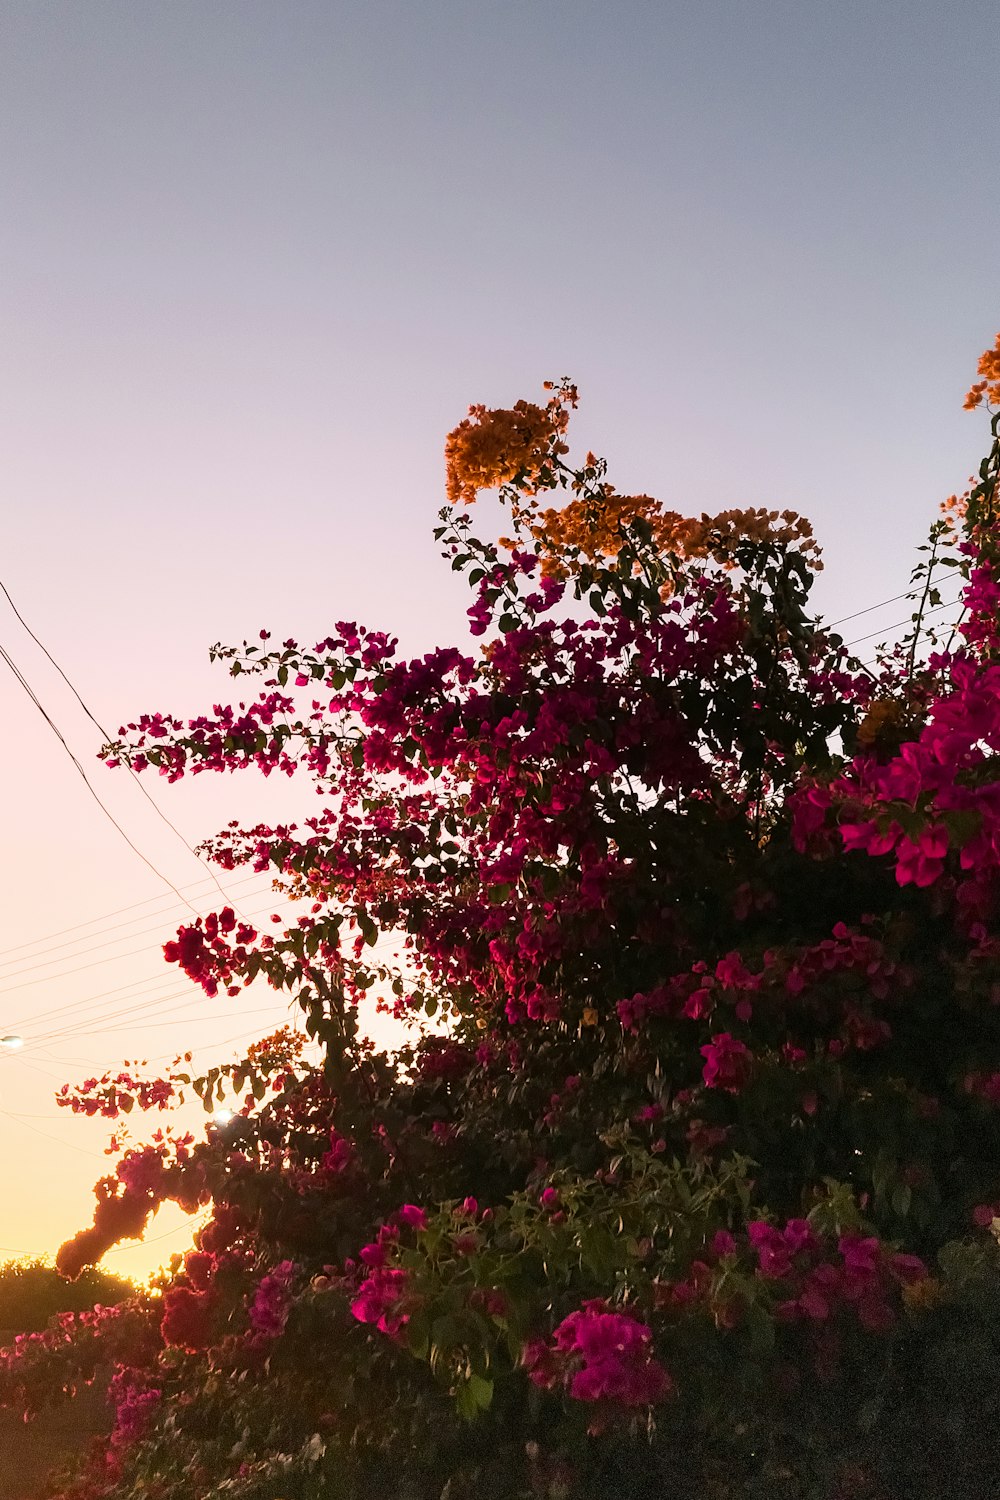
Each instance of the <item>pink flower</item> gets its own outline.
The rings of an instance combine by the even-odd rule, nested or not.
[[[816,1285],[807,1285],[798,1299],[797,1306],[807,1317],[815,1321],[823,1321],[828,1318],[830,1310],[828,1302]]]
[[[398,1211],[397,1216],[400,1221],[407,1226],[419,1231],[426,1230],[428,1226],[428,1218],[426,1210],[411,1204],[404,1204]]]
[[[816,1238],[807,1220],[801,1219],[792,1219],[787,1221],[783,1236],[785,1242],[793,1254],[802,1250],[814,1247],[816,1243]]]
[[[656,1361],[651,1359],[637,1365],[629,1365],[613,1355],[584,1365],[574,1376],[570,1385],[570,1394],[574,1399],[591,1402],[601,1400],[613,1401],[626,1406],[651,1405],[662,1400],[672,1385],[665,1369]]]
[[[889,1256],[889,1266],[893,1273],[904,1283],[913,1283],[927,1278],[928,1272],[926,1264],[918,1256],[900,1252]]]
[[[348,1139],[344,1137],[335,1128],[330,1131],[330,1148],[323,1157],[320,1164],[323,1170],[336,1174],[342,1173],[351,1165],[354,1155],[354,1146]]]
[[[403,1268],[382,1268],[373,1269],[372,1275],[360,1286],[357,1296],[351,1305],[352,1314],[359,1322],[375,1324],[381,1332],[394,1336],[407,1320],[408,1315],[399,1313],[399,1304],[405,1292],[409,1277],[408,1271]]]
[[[554,1387],[559,1381],[559,1363],[554,1352],[543,1338],[536,1338],[525,1344],[521,1354],[521,1363],[533,1383],[547,1389]]]
[[[694,991],[687,1000],[683,1008],[683,1014],[686,1018],[697,1020],[710,1015],[714,1007],[710,992],[703,987]]]
[[[649,1124],[660,1120],[665,1113],[661,1104],[650,1104],[639,1109],[632,1118],[635,1124]]]
[[[289,1287],[296,1269],[295,1262],[287,1260],[282,1262],[269,1274],[264,1277],[258,1286],[249,1311],[249,1321],[255,1330],[270,1338],[276,1338],[283,1332],[288,1318],[291,1299]]]
[[[664,1399],[672,1387],[669,1375],[653,1356],[651,1330],[637,1319],[607,1311],[603,1301],[594,1300],[568,1316],[555,1330],[552,1341],[564,1357],[563,1376],[574,1399],[590,1402],[608,1401],[627,1406],[649,1405]],[[550,1355],[547,1375],[552,1369]]]
[[[762,1221],[754,1221],[747,1225],[748,1239],[757,1251],[760,1274],[769,1279],[782,1279],[790,1273],[792,1249],[786,1242],[783,1234],[777,1228]]]
[[[720,1229],[715,1233],[711,1245],[712,1250],[715,1255],[721,1257],[735,1253],[736,1249],[736,1240],[728,1230]]]
[[[111,1447],[118,1448],[130,1446],[144,1436],[152,1422],[162,1398],[162,1392],[158,1389],[139,1389],[128,1385],[121,1393],[116,1407],[115,1424],[110,1437]]]
[[[788,800],[793,812],[793,842],[799,853],[807,851],[810,839],[823,828],[827,811],[831,803],[831,794],[827,787],[815,784],[802,787],[790,796]]]
[[[209,1345],[212,1335],[212,1315],[215,1305],[215,1299],[210,1293],[194,1291],[177,1285],[164,1294],[161,1333],[165,1344],[189,1350],[203,1349]]]
[[[732,989],[750,986],[754,985],[754,979],[750,972],[745,966],[739,953],[733,950],[717,963],[715,973],[721,985],[726,989]]]
[[[739,1092],[748,1079],[752,1062],[752,1057],[747,1046],[727,1033],[712,1036],[711,1042],[699,1049],[706,1060],[703,1070],[703,1076],[706,1086],[720,1089],[733,1093]]]
[[[900,842],[897,854],[896,880],[901,886],[912,883],[919,887],[925,887],[934,883],[942,873],[948,848],[948,832],[942,824],[930,826],[923,831],[916,842],[905,836]]]
[[[840,1237],[838,1244],[839,1252],[843,1258],[847,1271],[857,1275],[873,1275],[877,1270],[880,1254],[880,1242],[877,1237],[865,1237],[855,1234],[847,1234]]]

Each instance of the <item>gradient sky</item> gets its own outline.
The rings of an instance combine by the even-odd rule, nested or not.
[[[565,373],[581,386],[576,440],[608,456],[619,488],[645,491],[686,512],[743,503],[798,507],[812,518],[827,552],[818,605],[834,617],[900,593],[938,500],[962,486],[986,442],[986,422],[960,410],[977,358],[1000,324],[996,269],[1000,203],[991,134],[998,100],[1000,32],[989,0],[863,4],[505,0],[505,4],[312,0],[6,1],[0,21],[0,406],[4,532],[0,578],[100,720],[111,727],[147,708],[195,712],[228,691],[205,649],[261,628],[313,640],[347,617],[389,628],[414,652],[462,636],[464,589],[439,565],[430,533],[442,492],[441,440],[472,400],[502,406]],[[0,754],[6,839],[0,923],[0,1026],[30,1038],[22,1055],[0,1057],[0,1241],[7,1250],[45,1250],[85,1221],[106,1131],[55,1112],[53,1086],[117,1060],[194,1045],[206,1064],[232,1053],[231,1038],[258,1024],[230,1004],[206,1008],[165,972],[158,954],[181,909],[99,812],[67,758],[11,676],[0,676]],[[0,635],[132,838],[175,884],[197,882],[204,873],[127,780],[93,763],[100,736],[0,599]],[[205,779],[154,792],[191,843],[235,816],[295,815],[295,787]],[[107,1263],[141,1270],[175,1245],[162,1218],[153,1243]],[[896,622],[899,603],[858,622],[858,635]]]

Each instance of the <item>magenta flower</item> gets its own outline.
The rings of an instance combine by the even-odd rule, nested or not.
[[[652,1332],[644,1323],[626,1315],[608,1311],[602,1300],[590,1301],[566,1318],[556,1329],[553,1336],[554,1347],[563,1357],[562,1373],[572,1398],[586,1402],[608,1401],[627,1406],[650,1405],[664,1399],[673,1386],[669,1374],[652,1355]],[[551,1354],[534,1351],[532,1377],[538,1383],[550,1383],[554,1373]],[[545,1371],[541,1380],[534,1370]]]
[[[901,886],[912,883],[919,887],[925,887],[934,883],[943,872],[948,846],[948,832],[943,825],[937,824],[925,829],[916,842],[905,836],[900,842],[897,854],[896,880]]]
[[[357,1296],[351,1305],[352,1314],[358,1321],[376,1325],[380,1331],[394,1336],[407,1320],[408,1315],[399,1313],[399,1304],[404,1294],[409,1278],[409,1272],[403,1268],[375,1268],[370,1276],[360,1287]]]
[[[745,1044],[725,1032],[712,1037],[711,1042],[699,1049],[706,1060],[703,1070],[703,1076],[706,1086],[734,1093],[739,1092],[748,1079],[753,1057]]]
[[[397,1217],[405,1225],[417,1230],[425,1230],[428,1226],[428,1218],[426,1210],[412,1204],[404,1204],[398,1211]]]
[[[735,1253],[736,1249],[736,1240],[728,1230],[720,1229],[714,1235],[711,1246],[713,1253],[717,1256],[721,1257]]]
[[[283,1332],[287,1322],[291,1301],[290,1286],[296,1267],[294,1262],[287,1260],[282,1262],[269,1274],[264,1277],[258,1286],[249,1311],[249,1321],[255,1330],[270,1338],[276,1338]]]

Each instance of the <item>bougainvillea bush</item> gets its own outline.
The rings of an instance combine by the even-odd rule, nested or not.
[[[302,915],[259,931],[230,906],[181,929],[163,951],[211,996],[262,979],[287,992],[301,1021],[207,1078],[110,1076],[62,1091],[66,1107],[113,1116],[134,1103],[158,1109],[192,1086],[210,1107],[235,1090],[238,1112],[197,1139],[161,1130],[98,1186],[95,1221],[60,1249],[58,1267],[72,1278],[171,1199],[202,1219],[194,1247],[148,1297],[59,1322],[1,1357],[0,1394],[33,1413],[108,1367],[115,1415],[111,1437],[52,1490],[63,1500],[368,1500],[547,1500],[985,1495],[1000,1481],[1000,553],[997,435],[970,492],[948,504],[914,573],[914,627],[904,644],[865,667],[809,610],[819,550],[800,516],[756,509],[690,519],[613,488],[595,456],[571,463],[566,433],[577,393],[565,382],[504,412],[473,408],[446,443],[448,503],[437,534],[448,561],[471,585],[471,644],[402,661],[388,636],[345,621],[312,649],[268,638],[213,653],[250,692],[243,703],[187,720],[153,713],[126,727],[106,758],[161,777],[256,770],[304,783],[297,827],[229,827],[208,846],[221,878],[243,866],[272,873]],[[361,1007],[376,1004],[408,1023],[407,1044],[390,1056],[366,1041]],[[468,511],[480,491],[498,488],[509,519],[505,541],[477,540]],[[935,637],[924,624],[945,576],[963,589],[964,611],[952,635]],[[1000,399],[1000,339],[967,403]]]

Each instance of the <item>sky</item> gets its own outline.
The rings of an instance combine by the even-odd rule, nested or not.
[[[170,0],[172,4],[7,0],[0,18],[0,486],[4,528],[0,580],[99,722],[112,729],[146,709],[195,714],[229,692],[206,648],[268,629],[312,642],[345,618],[390,630],[410,653],[464,638],[465,589],[439,562],[431,533],[443,494],[442,439],[473,401],[506,406],[566,373],[581,387],[572,440],[605,455],[620,490],[651,493],[685,514],[743,504],[798,508],[811,518],[826,552],[816,607],[833,619],[901,594],[939,500],[962,487],[987,443],[986,420],[961,409],[979,355],[1000,327],[996,266],[1000,196],[989,135],[998,102],[1000,31],[988,0],[855,2],[510,0],[494,6],[460,0]],[[159,949],[185,913],[163,876],[203,911],[222,902],[189,848],[231,819],[290,818],[308,811],[296,784],[210,778],[150,789],[183,838],[168,828],[131,781],[96,761],[101,735],[0,595],[0,638],[146,864],[109,821],[23,688],[0,661],[0,763],[6,848],[0,887],[0,1029],[25,1035],[23,1051],[0,1054],[0,1252],[46,1252],[88,1220],[108,1129],[55,1109],[53,1089],[129,1057],[164,1058],[188,1046],[206,1067],[285,1016],[273,994],[209,1005],[165,969]],[[145,1244],[109,1256],[107,1266],[138,1274],[156,1265],[192,1231],[164,1211]],[[896,600],[855,623],[875,643],[909,608]],[[270,894],[262,880],[236,891],[246,911],[264,911]]]

